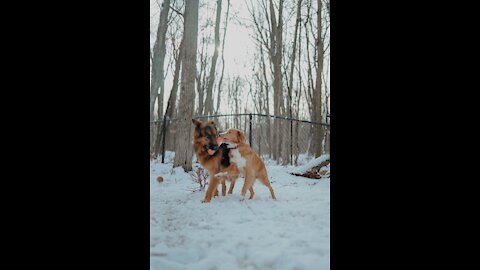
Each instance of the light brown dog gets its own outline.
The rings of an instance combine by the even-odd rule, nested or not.
[[[231,194],[233,190],[235,180],[237,179],[239,172],[235,164],[232,164],[228,161],[230,160],[229,155],[230,150],[224,145],[220,147],[217,142],[218,136],[218,132],[214,121],[203,122],[192,118],[192,121],[195,126],[195,130],[193,136],[193,144],[198,162],[209,172],[210,180],[203,202],[210,202],[212,196],[218,196],[218,184],[222,183],[222,195],[225,196],[226,188],[225,179],[233,180],[230,185],[229,192]],[[216,174],[227,171],[232,174],[216,176]],[[253,187],[250,190],[251,197],[253,197]]]
[[[272,199],[276,199],[273,189],[270,184],[266,168],[262,160],[251,148],[245,141],[245,136],[242,131],[235,129],[230,129],[220,134],[219,135],[230,150],[229,155],[231,164],[236,166],[238,171],[244,174],[245,179],[241,194],[242,196],[242,201],[245,197],[246,191],[252,188],[256,179],[259,179],[270,191]],[[229,172],[234,172],[231,178],[236,179],[235,174],[235,169],[227,167],[222,171]],[[229,192],[234,189],[233,188],[235,180],[232,181]],[[252,189],[250,199],[254,198]],[[225,176],[225,174],[221,174],[219,175]]]

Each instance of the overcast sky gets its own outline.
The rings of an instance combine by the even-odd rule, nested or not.
[[[224,57],[225,57],[225,71],[224,80],[230,75],[238,75],[244,78],[251,77],[253,66],[254,53],[257,49],[251,36],[254,34],[251,28],[241,24],[241,22],[248,25],[251,21],[251,17],[245,4],[245,0],[230,0],[229,22],[227,28]],[[216,1],[210,1],[200,0],[200,4],[206,4],[200,8],[199,15],[199,23],[204,22],[206,17],[208,17],[215,21],[215,15]],[[150,8],[151,32],[156,34],[159,14],[159,8],[157,2],[163,2],[163,0],[150,0]],[[165,86],[164,105],[168,101],[173,79],[173,67],[168,72],[165,82]],[[222,1],[222,14],[220,26],[220,43],[222,42],[223,36],[223,28],[225,20],[225,14],[227,7],[227,0]],[[207,54],[210,62],[213,54],[213,46],[208,46]],[[217,75],[221,70],[221,60],[220,53],[217,62]],[[201,42],[201,30],[199,26],[198,50],[200,50]],[[293,27],[295,18],[284,18],[289,21]],[[294,17],[294,9],[284,11],[286,17],[289,11]],[[155,35],[151,36],[151,46],[153,47]],[[208,30],[212,32],[212,40],[213,38],[213,26]],[[293,29],[288,30],[293,34]],[[255,5],[257,1],[251,1]],[[326,62],[324,68],[328,68]],[[166,66],[168,59],[165,59]],[[268,61],[268,57],[264,60]],[[329,87],[329,79],[327,84]]]

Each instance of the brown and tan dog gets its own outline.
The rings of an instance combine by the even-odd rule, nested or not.
[[[235,164],[230,163],[229,150],[226,145],[219,146],[217,142],[218,138],[218,132],[214,121],[203,122],[192,118],[192,121],[195,126],[193,137],[193,144],[198,162],[209,172],[210,180],[203,202],[210,202],[211,198],[218,195],[217,187],[220,182],[222,183],[222,195],[225,197],[226,189],[225,179],[233,180],[230,185],[229,192],[231,194],[234,186],[234,182],[240,173]],[[228,171],[229,175],[216,175],[219,173]],[[250,190],[251,197],[253,197],[253,186]]]
[[[236,171],[243,173],[245,179],[241,194],[242,196],[242,201],[245,197],[246,191],[251,189],[256,179],[259,179],[270,191],[272,199],[276,199],[273,189],[270,184],[266,168],[262,160],[251,148],[245,141],[245,136],[242,131],[235,129],[230,129],[225,132],[219,134],[219,135],[230,150],[229,156],[230,158],[230,163],[236,165],[236,169],[228,167],[223,170],[223,171],[228,173],[235,177]],[[230,188],[232,190],[235,182],[233,179]],[[252,189],[250,199],[254,198]],[[225,176],[227,174],[224,173],[219,175]]]

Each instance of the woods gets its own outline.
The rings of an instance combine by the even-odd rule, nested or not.
[[[329,124],[330,104],[329,70],[330,62],[330,0],[244,0],[240,1],[218,0],[214,1],[198,0],[151,0],[151,22],[150,37],[151,41],[150,130],[150,144],[151,158],[156,158],[160,155],[163,119],[166,119],[166,148],[175,153],[174,166],[181,166],[187,171],[191,171],[193,150],[191,145],[192,117],[203,115],[253,113],[305,120]],[[301,124],[267,117],[255,119],[255,143],[263,152],[281,164],[295,163],[299,152],[304,151],[316,157],[329,151],[329,131],[325,126]],[[247,126],[248,118],[232,117],[231,125],[243,129]],[[227,122],[219,124],[225,129]],[[293,139],[289,138],[285,134],[291,134]]]

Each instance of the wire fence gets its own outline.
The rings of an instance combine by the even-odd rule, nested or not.
[[[275,160],[282,164],[288,164],[297,165],[299,156],[303,154],[311,155],[318,154],[329,154],[330,150],[330,117],[328,114],[326,123],[315,122],[303,120],[293,119],[288,117],[260,114],[223,114],[221,115],[195,116],[193,118],[204,121],[214,120],[219,131],[225,130],[231,128],[236,128],[244,131],[248,142],[254,151],[262,157],[268,156],[270,159]],[[163,164],[166,151],[174,151],[178,132],[183,132],[176,129],[176,119],[168,119],[164,118],[163,121],[156,121],[152,124],[162,126],[156,126],[161,130],[159,143],[161,143],[161,149],[159,148]]]

